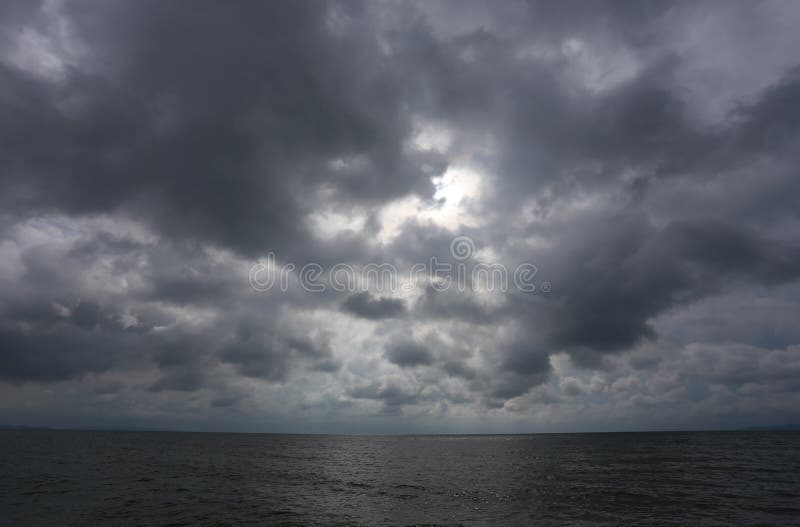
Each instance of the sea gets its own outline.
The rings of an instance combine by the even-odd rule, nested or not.
[[[244,526],[800,526],[800,432],[695,432],[505,435],[353,436],[199,433],[0,430],[0,525],[17,526]]]

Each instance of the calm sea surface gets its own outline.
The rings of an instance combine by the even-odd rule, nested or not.
[[[311,436],[136,432],[0,431],[0,525],[169,525],[174,526],[297,525],[501,525],[672,525],[689,526],[800,525],[800,432],[581,434],[502,436]]]

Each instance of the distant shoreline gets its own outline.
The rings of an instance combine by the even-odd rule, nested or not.
[[[700,433],[737,432],[765,432],[800,431],[800,424],[771,425],[724,429],[666,430],[599,431],[563,432],[522,432],[500,433],[351,433],[293,432],[224,431],[139,428],[134,427],[102,428],[80,428],[44,426],[0,424],[0,431],[43,431],[66,432],[111,432],[156,433],[219,434],[305,436],[400,437],[419,437],[423,436],[462,437],[525,436],[543,435],[638,434]]]

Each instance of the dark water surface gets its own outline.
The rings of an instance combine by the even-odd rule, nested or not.
[[[526,435],[522,436],[409,436],[405,437],[315,436],[136,432],[1,431],[0,442],[0,525],[349,525],[726,525],[800,525],[800,432],[744,432]]]

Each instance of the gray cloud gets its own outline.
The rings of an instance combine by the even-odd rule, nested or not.
[[[382,297],[375,298],[368,292],[353,293],[343,302],[342,306],[343,310],[354,315],[362,318],[374,320],[388,318],[396,318],[401,316],[406,312],[405,302],[401,299]]]
[[[367,423],[371,431],[497,424],[497,430],[516,427],[692,426],[769,418],[795,420],[798,389],[796,316],[800,250],[797,210],[800,72],[795,55],[800,8],[778,3],[739,4],[672,2],[413,2],[401,5],[349,2],[228,5],[150,2],[65,3],[7,2],[0,9],[0,384],[0,419],[20,416],[21,400],[37,418],[98,420],[77,407],[138,420],[134,407],[172,418],[206,409],[191,426],[211,428],[259,422],[297,429]],[[252,291],[248,269],[273,251],[279,265],[390,263],[402,273],[433,258],[454,265],[535,263],[537,285],[548,280],[553,290],[492,292],[470,287],[438,291],[425,276],[399,292],[307,294],[291,271],[288,290]],[[475,241],[477,252],[462,261],[450,254],[450,240],[459,234]]]
[[[430,365],[433,361],[433,355],[425,346],[417,342],[410,340],[400,340],[387,345],[386,356],[389,361],[401,367],[410,367],[424,365]]]

